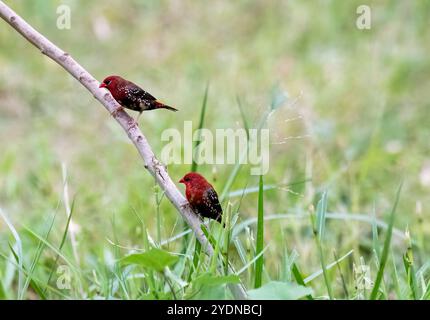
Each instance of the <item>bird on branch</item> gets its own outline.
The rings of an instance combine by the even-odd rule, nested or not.
[[[122,107],[139,112],[139,114],[135,121],[137,121],[143,111],[159,109],[165,109],[173,111],[178,111],[178,110],[161,102],[137,85],[119,76],[113,75],[105,78],[98,88],[105,88],[110,91],[110,92],[113,97]]]
[[[213,187],[203,176],[199,174],[194,172],[190,172],[183,177],[179,182],[185,184],[186,188],[186,197],[189,202],[191,207],[195,213],[202,217],[205,217],[216,220],[217,222],[221,223],[222,219],[222,209],[218,199],[218,195]],[[225,227],[225,224],[222,226]]]

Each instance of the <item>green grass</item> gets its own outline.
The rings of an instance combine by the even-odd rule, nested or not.
[[[327,292],[330,299],[333,299],[332,285],[328,275],[327,268],[324,255],[323,244],[325,228],[326,221],[327,203],[327,192],[324,192],[321,199],[319,201],[317,206],[316,217],[316,221],[313,221],[314,216],[311,212],[311,218],[314,231],[313,232],[315,239],[319,257],[320,259],[323,275],[325,284],[327,288]]]
[[[395,215],[398,203],[400,197],[400,193],[402,189],[402,185],[400,185],[398,189],[393,207],[392,211],[391,211],[389,219],[389,223],[386,238],[384,244],[383,250],[380,258],[379,259],[379,267],[377,275],[374,286],[373,286],[371,294],[370,299],[374,300],[377,296],[381,285],[382,278],[384,275],[384,270],[386,265],[391,244],[392,234],[393,227],[395,219]]]
[[[193,121],[193,129],[245,128],[270,129],[270,169],[262,180],[250,174],[250,164],[212,165],[182,164],[168,165],[168,172],[176,182],[187,172],[197,170],[215,186],[223,206],[226,229],[211,221],[205,228],[217,253],[209,259],[146,169],[122,130],[85,89],[0,20],[0,39],[0,299],[232,299],[231,285],[242,285],[252,298],[331,299],[430,299],[430,214],[426,204],[430,202],[428,127],[430,93],[429,32],[430,4],[424,1],[371,1],[372,29],[362,32],[355,27],[356,9],[360,1],[329,0],[320,5],[303,1],[222,1],[215,3],[152,1],[61,1],[72,8],[72,29],[60,30],[55,27],[57,1],[5,1],[40,31],[71,55],[100,80],[110,74],[120,74],[139,84],[162,101],[178,108],[179,112],[146,112],[140,119],[140,127],[158,156],[166,142],[160,141],[163,129],[183,130],[184,121]],[[400,178],[405,178],[401,194],[392,194]],[[248,133],[246,151],[237,158],[246,157],[252,142]],[[124,259],[137,254],[136,263],[123,263]],[[162,269],[151,264],[154,254],[160,261]],[[199,147],[198,142],[187,141],[195,152]],[[178,153],[184,152],[184,141],[177,148]]]
[[[198,167],[198,148],[200,144],[201,136],[201,131],[204,127],[205,114],[206,114],[207,101],[209,92],[209,82],[206,86],[206,87],[204,95],[200,114],[200,118],[198,128],[200,135],[199,133],[198,139],[194,142],[193,149],[193,156],[192,161],[191,172],[196,172]]]
[[[258,209],[257,231],[256,244],[256,254],[261,256],[256,260],[255,269],[255,277],[254,288],[260,288],[262,284],[263,271],[264,259],[263,253],[264,241],[264,204],[263,177],[264,176],[260,175],[259,182],[259,186]]]

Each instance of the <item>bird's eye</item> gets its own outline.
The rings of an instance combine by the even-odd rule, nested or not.
[[[190,182],[190,178],[186,177],[188,178],[183,179],[188,182],[189,180]]]
[[[105,81],[105,83],[106,85],[110,85],[111,81],[112,80],[109,80]]]

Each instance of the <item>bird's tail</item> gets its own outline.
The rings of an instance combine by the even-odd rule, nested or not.
[[[165,109],[173,111],[178,111],[177,109],[170,106],[166,105],[163,103],[157,100],[155,101],[154,102],[155,108],[157,109],[162,108],[160,109]]]

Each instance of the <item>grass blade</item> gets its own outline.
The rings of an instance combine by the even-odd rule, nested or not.
[[[414,265],[414,258],[412,248],[412,244],[409,231],[408,229],[406,232],[408,240],[407,239],[408,245],[407,249],[403,256],[403,261],[407,278],[407,282],[410,288],[412,300],[416,300],[418,296],[418,288],[416,275]]]
[[[208,96],[209,87],[209,83],[207,83],[206,87],[202,104],[199,123],[198,130],[199,135],[197,140],[194,142],[193,151],[192,164],[191,168],[191,172],[196,172],[198,167],[198,163],[197,159],[198,153],[198,148],[200,144],[201,133],[201,129],[203,128],[206,111]]]
[[[191,282],[193,272],[198,269],[197,268],[200,260],[201,250],[201,244],[200,242],[196,240],[195,243],[195,248],[192,263],[192,267],[191,265],[188,277],[188,282]]]
[[[314,230],[314,234],[322,269],[325,284],[327,288],[327,292],[330,299],[332,300],[333,298],[331,283],[329,279],[324,255],[323,250],[323,244],[322,242],[324,234],[325,227],[325,223],[327,207],[327,194],[328,193],[324,192],[317,206],[317,211],[316,222],[312,221],[312,223]],[[315,218],[311,213],[311,221]]]
[[[396,262],[393,260],[395,259],[391,259],[393,271],[393,275],[392,275],[394,286],[394,290],[396,291],[397,297],[400,300],[404,300],[404,297],[403,290],[401,290],[401,289],[398,272],[397,271]],[[393,252],[391,252],[392,257],[393,256]]]
[[[61,251],[64,245],[67,238],[67,236],[71,220],[74,211],[75,199],[74,197],[70,210],[70,213],[67,218],[65,229],[63,233],[62,239],[59,246],[58,251],[62,252]],[[55,266],[57,266],[60,256],[57,254],[52,268],[50,273],[48,277],[47,283],[47,287],[53,275]]]
[[[32,279],[35,269],[44,250],[46,246],[40,239],[37,248],[36,253],[32,262],[28,273],[29,275],[26,280],[24,286],[24,291],[26,291],[28,287],[32,282],[33,284]],[[54,224],[57,213],[57,211],[56,211],[49,225],[44,238],[47,243],[48,239]],[[38,292],[41,290],[37,289],[36,291]],[[44,296],[43,294],[42,297]]]
[[[339,258],[335,258],[337,259],[333,262],[327,265],[326,266],[326,270],[329,270],[340,263],[341,261],[345,259],[353,253],[353,250],[351,250],[346,253],[346,254]],[[323,274],[323,269],[320,269],[307,277],[304,279],[304,283],[307,284],[322,274]]]
[[[44,237],[41,236],[24,225],[23,228],[28,234],[41,241],[49,248],[55,253],[59,255],[66,264],[79,275],[81,275],[81,270],[75,265],[60,251],[54,246],[50,243],[45,240]]]
[[[22,291],[23,292],[27,291],[26,290],[29,285],[39,296],[42,300],[46,300],[46,298],[45,294],[37,284],[34,280],[33,271],[28,272],[25,267],[26,266],[22,265],[22,269],[23,273],[27,276],[28,281],[28,285],[27,280]],[[9,247],[15,259],[17,264],[19,264],[19,259],[17,254],[11,245],[9,243]]]
[[[297,283],[305,287],[306,287],[306,285],[304,281],[303,277],[296,264],[294,262],[291,270],[294,277]],[[305,297],[309,300],[313,300],[313,299],[312,295],[308,295]]]
[[[7,299],[6,290],[4,288],[2,280],[0,278],[0,299],[2,300]]]
[[[324,192],[321,199],[320,200],[317,205],[317,231],[320,242],[321,241],[323,240],[325,229],[326,216],[327,208],[327,192]]]
[[[18,274],[18,300],[19,298],[20,300],[23,295],[22,289],[23,287],[23,274],[21,270],[23,269],[23,260],[22,243],[20,237],[18,233],[6,215],[0,207],[0,215],[3,219],[10,230],[15,240],[15,241],[17,248],[17,258],[18,258],[17,262],[19,267]]]
[[[388,227],[387,231],[386,240],[385,238],[382,254],[380,260],[379,267],[376,279],[370,297],[371,300],[376,300],[377,296],[381,283],[384,273],[385,265],[386,265],[391,242],[393,227],[394,223],[395,213],[399,200],[400,194],[402,187],[402,182],[398,188],[396,195],[395,202],[392,209],[389,219]]]
[[[24,266],[21,270],[17,259],[17,255],[16,254],[11,246],[8,246],[11,248],[12,256],[10,258],[0,253],[0,258],[1,258],[5,261],[11,264],[18,269],[26,276],[28,276],[28,273]],[[32,288],[34,289],[37,294],[39,294],[42,299],[46,299],[43,292],[39,289],[41,287],[36,284],[39,283],[43,285],[42,281],[34,277],[32,277],[31,284]],[[56,289],[57,288],[49,287],[50,290],[56,293],[66,299],[68,298],[67,296],[61,293],[61,291]],[[15,259],[15,261],[12,260]]]
[[[365,214],[341,213],[326,213],[326,219],[353,221],[362,222],[372,224],[372,219],[369,215]],[[265,221],[269,221],[287,219],[301,219],[308,218],[308,215],[303,214],[300,212],[296,213],[291,213],[287,214],[283,213],[277,213],[264,216]],[[257,218],[249,218],[242,222],[236,225],[234,229],[233,237],[238,236],[238,234],[242,232],[249,226],[257,222]],[[405,239],[404,233],[398,229],[393,228],[393,235],[394,235],[401,239]],[[384,222],[376,219],[375,223],[377,227],[384,229],[388,229],[388,225]],[[414,243],[413,239],[412,241],[413,245]]]
[[[337,267],[341,278],[342,286],[346,299],[349,299],[349,293],[347,287],[346,281],[339,263],[339,259],[335,250],[333,252]],[[352,253],[352,250],[351,251]]]
[[[378,240],[379,240],[376,217],[375,207],[374,206],[372,213],[372,243],[373,249],[376,255],[376,256],[380,256],[380,251],[379,244]]]
[[[236,272],[236,275],[239,275],[245,271],[261,257],[268,248],[269,247],[268,245],[258,254],[256,254],[256,256],[242,267],[239,271]]]
[[[237,105],[238,105],[240,112],[243,123],[244,128],[246,131],[248,142],[249,140],[249,127],[248,120],[247,120],[245,112],[244,112],[242,104],[239,96],[236,96]]]
[[[263,177],[264,176],[260,175],[259,184],[258,207],[257,235],[256,242],[256,254],[258,255],[263,250],[264,244],[264,196],[263,198],[264,192]],[[264,256],[262,255],[256,260],[255,271],[255,281],[254,288],[259,288],[262,284],[262,276],[264,260]]]

